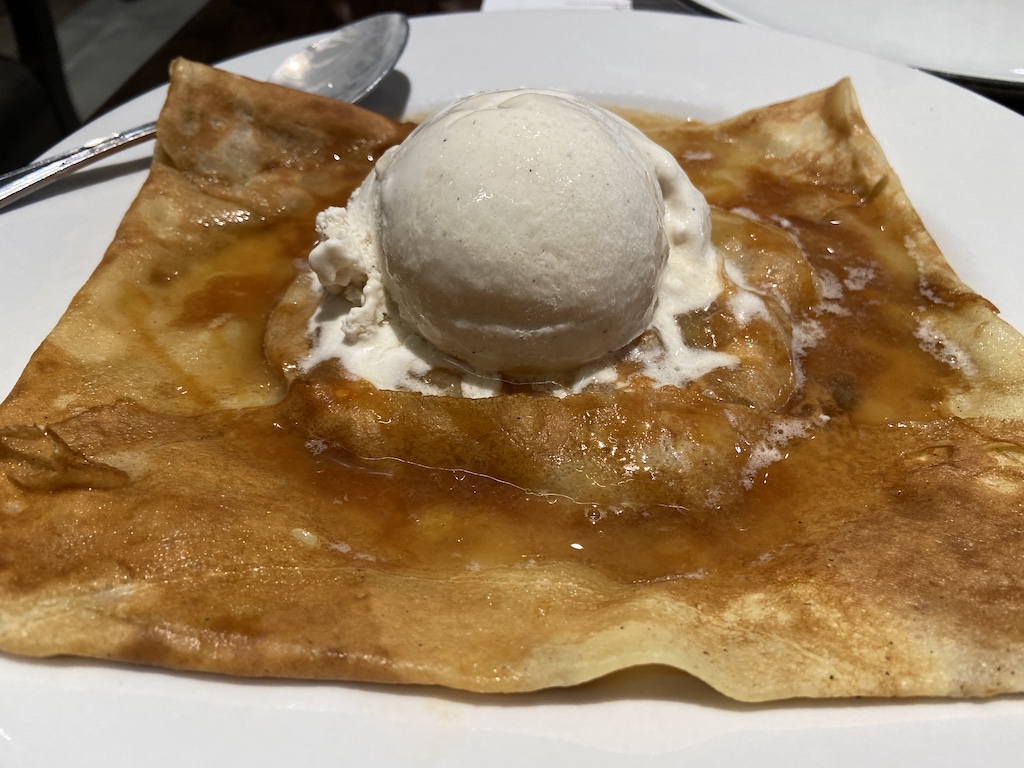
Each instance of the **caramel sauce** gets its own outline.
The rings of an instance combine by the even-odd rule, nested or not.
[[[716,243],[745,264],[763,292],[788,312],[786,322],[815,331],[790,368],[765,385],[775,369],[720,372],[689,386],[676,402],[671,392],[600,400],[602,410],[587,410],[585,396],[568,397],[562,414],[602,414],[580,439],[551,419],[507,436],[545,467],[574,491],[517,483],[492,470],[473,444],[448,446],[448,453],[467,458],[462,466],[447,466],[446,456],[358,453],[320,437],[315,421],[299,421],[283,372],[270,365],[261,345],[268,319],[308,251],[312,235],[310,211],[267,230],[225,222],[229,245],[158,276],[122,298],[120,309],[142,333],[143,354],[176,359],[182,389],[196,415],[163,418],[178,411],[148,402],[126,418],[153,425],[124,440],[129,448],[149,441],[186,450],[218,462],[230,502],[177,507],[176,485],[189,483],[188,465],[174,478],[160,478],[154,467],[127,471],[148,478],[140,497],[103,506],[104,525],[126,533],[148,554],[122,566],[134,577],[158,578],[185,569],[216,569],[239,540],[257,552],[263,567],[288,569],[295,558],[316,573],[365,568],[448,580],[478,570],[529,569],[570,562],[619,585],[687,581],[697,602],[704,584],[742,585],[784,566],[789,574],[821,571],[821,533],[842,541],[856,519],[870,529],[879,505],[897,508],[903,521],[927,520],[934,501],[910,481],[922,467],[943,467],[956,460],[962,427],[939,418],[950,393],[969,385],[963,371],[927,351],[916,336],[916,315],[935,298],[923,285],[903,242],[909,235],[866,186],[844,190],[751,173],[736,179],[729,140],[652,117],[656,138],[671,149],[717,209]],[[339,382],[331,397],[404,445],[429,436],[432,421],[380,399],[357,384]],[[17,571],[26,590],[49,569],[88,571],[93,534],[87,514],[55,530],[44,518],[19,530],[19,538],[60,537],[59,562]],[[691,319],[686,335],[696,345],[750,349],[748,364],[771,363],[779,342],[756,325],[732,326],[712,312]],[[655,458],[653,437],[685,434],[693,444],[714,446],[697,464],[675,468]],[[453,405],[449,417],[467,434],[495,432],[497,422],[483,411]],[[83,450],[118,463],[84,413],[70,429]],[[178,349],[173,342],[179,329],[201,340],[199,348]],[[155,491],[168,501],[161,515],[145,515]],[[588,473],[593,454],[614,480]],[[976,297],[946,293],[941,300],[953,307]],[[171,539],[161,517],[181,515]],[[954,522],[945,535],[967,537]],[[861,565],[846,563],[853,579]],[[748,430],[729,426],[747,418]],[[655,489],[637,497],[632,487]]]
[[[822,471],[859,461],[858,428],[929,419],[950,390],[963,384],[962,373],[924,351],[914,334],[915,312],[923,301],[918,276],[902,251],[903,231],[871,202],[867,189],[829,190],[754,174],[736,185],[720,174],[731,165],[719,146],[689,146],[682,161],[716,207],[745,214],[722,219],[716,233],[720,247],[747,254],[776,254],[796,243],[807,263],[761,261],[763,283],[790,304],[792,316],[813,322],[821,336],[799,359],[803,384],[787,390],[768,414],[765,437],[777,417],[828,417],[828,428],[777,441],[778,457],[753,470],[746,487],[725,493],[729,505],[674,503],[670,495],[654,504],[588,502],[587,476],[577,477],[574,495],[527,488],[477,469],[442,467],[404,456],[362,458],[311,437],[308,423],[291,423],[284,399],[231,415],[229,451],[273,459],[273,467],[297,499],[272,514],[285,515],[294,540],[277,544],[316,550],[324,565],[361,563],[367,567],[446,576],[481,568],[532,568],[555,562],[577,562],[622,582],[739,577],[753,566],[803,546],[808,509],[793,502],[822,492]],[[267,391],[283,393],[281,374],[268,372],[259,343],[266,319],[309,247],[308,219],[294,225],[248,237],[242,229],[233,244],[166,282],[166,305],[181,308],[170,327],[202,325],[209,329],[209,348],[197,353],[203,361],[201,372],[186,383],[189,390],[213,403],[223,402],[223,392],[251,389],[255,380]],[[729,334],[758,346],[757,328],[716,330],[714,318],[699,318],[690,339],[717,348]],[[712,402],[744,403],[720,378],[697,385]],[[616,414],[625,425],[650,422],[651,411],[623,400]],[[720,479],[713,467],[685,469],[686,483],[708,483],[709,494]],[[543,445],[553,472],[597,445],[573,446],[565,458]],[[754,440],[714,430],[739,456],[750,457]],[[818,219],[794,216],[792,200],[813,195]],[[690,139],[658,118],[659,137],[669,145]],[[623,479],[660,472],[636,462],[621,468]],[[153,298],[146,295],[125,309],[141,322]],[[828,306],[814,305],[813,281],[824,282]],[[898,477],[884,478],[881,496],[898,497]],[[148,353],[165,354],[166,336],[153,334]],[[342,387],[336,395],[352,397],[353,407],[371,408]],[[380,420],[402,420],[399,412],[379,415]],[[834,290],[857,276],[862,285]],[[707,161],[686,160],[703,153],[714,158]],[[723,479],[737,486],[735,472]]]

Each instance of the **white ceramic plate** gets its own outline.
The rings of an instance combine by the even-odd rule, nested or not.
[[[700,5],[733,19],[831,42],[917,67],[953,75],[1014,83],[1024,88],[1024,3],[1016,0],[847,0],[696,0]]]
[[[120,766],[382,766],[520,766],[529,764],[719,766],[756,763],[760,766],[1017,765],[1024,750],[1024,700],[1014,697],[982,702],[796,702],[755,706],[735,704],[681,673],[646,669],[575,689],[509,697],[481,697],[427,689],[232,680],[70,660],[32,661],[0,656],[0,767],[9,768]],[[933,77],[856,53],[748,26],[683,16],[635,13],[515,12],[417,18],[400,69],[409,81],[408,111],[416,114],[457,96],[488,88],[534,85],[574,90],[603,102],[654,107],[704,118],[721,117],[828,85],[844,75],[852,77],[871,125],[935,236],[964,278],[1000,304],[1017,327],[1024,328],[1024,307],[1015,302],[1024,289],[1024,216],[1024,119]],[[92,270],[144,177],[147,148],[137,148],[0,215],[0,250],[6,275],[0,286],[0,391],[8,392],[29,356]],[[143,122],[155,116],[163,95],[155,92],[124,106],[69,139],[67,145]],[[237,71],[263,77],[299,43],[259,51],[227,65]]]

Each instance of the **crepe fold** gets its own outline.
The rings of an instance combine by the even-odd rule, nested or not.
[[[592,391],[562,399],[519,392],[481,401],[376,390],[329,366],[299,371],[310,292],[299,291],[319,209],[344,202],[383,151],[412,127],[354,108],[178,60],[160,120],[153,169],[98,268],[30,362],[0,416],[0,649],[29,656],[74,655],[236,675],[436,684],[475,691],[505,692],[571,685],[634,665],[665,664],[688,671],[729,696],[749,701],[808,696],[985,696],[1024,688],[1024,345],[1019,334],[956,278],[920,222],[857,109],[850,83],[712,125],[651,120],[649,134],[675,154],[716,209],[716,243],[788,316],[787,376],[772,378],[777,355],[754,334],[731,328],[701,338],[745,352],[745,366],[680,388]]]

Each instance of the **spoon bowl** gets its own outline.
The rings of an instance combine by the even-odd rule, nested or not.
[[[383,13],[339,29],[285,60],[272,75],[268,81],[292,88],[339,100],[354,102],[369,94],[394,67],[405,47],[408,38],[409,28],[407,17],[399,13]]]

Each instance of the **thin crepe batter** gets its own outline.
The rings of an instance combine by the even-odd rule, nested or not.
[[[738,700],[850,696],[978,696],[1022,690],[1024,635],[1024,342],[956,278],[924,229],[860,116],[849,83],[714,125],[649,123],[649,135],[675,154],[714,207],[716,241],[745,279],[765,296],[766,316],[750,319],[724,305],[682,320],[690,339],[745,361],[683,387],[601,387],[562,399],[518,390],[485,400],[379,391],[327,363],[299,376],[307,316],[316,308],[301,261],[313,243],[316,211],[345,200],[379,154],[411,128],[351,107],[179,61],[174,68],[151,174],[98,269],[34,357],[0,412],[0,649],[33,656],[70,654],[229,674],[424,683],[495,693],[575,684],[630,665],[658,663],[684,668]]]

